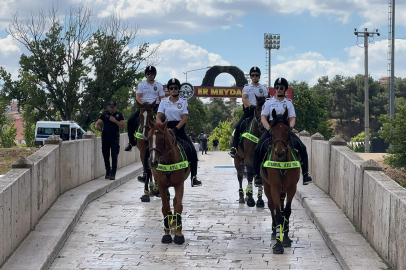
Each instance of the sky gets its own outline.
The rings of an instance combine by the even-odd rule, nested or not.
[[[18,72],[18,62],[22,53],[29,54],[21,44],[11,38],[6,30],[13,19],[13,14],[18,13],[19,18],[24,19],[41,9],[47,10],[56,5],[62,18],[70,6],[85,5],[92,8],[95,18],[102,19],[114,13],[120,14],[123,19],[140,27],[138,41],[149,42],[152,47],[162,42],[157,54],[160,60],[156,65],[158,72],[156,80],[164,84],[173,76],[183,82],[187,81],[195,86],[200,86],[207,67],[215,65],[236,66],[248,73],[251,66],[257,66],[262,70],[261,83],[268,84],[268,77],[266,71],[266,52],[264,48],[264,33],[280,34],[280,49],[271,51],[271,83],[279,77],[284,77],[289,81],[307,81],[312,87],[322,75],[332,78],[336,75],[351,76],[364,73],[364,57],[363,38],[354,35],[354,28],[373,30],[378,28],[381,35],[369,39],[369,74],[375,79],[387,76],[388,60],[388,0],[151,0],[67,0],[61,1],[39,0],[0,0],[0,64],[17,79]],[[396,0],[396,8],[395,77],[406,77],[406,19],[406,0]],[[235,81],[230,74],[221,74],[216,79],[215,86],[231,86]]]

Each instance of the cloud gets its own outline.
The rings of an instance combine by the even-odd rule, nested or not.
[[[2,39],[0,37],[0,53],[3,57],[7,57],[15,53],[20,53],[21,51],[19,47],[14,43],[16,43],[10,35],[9,34],[6,38]]]

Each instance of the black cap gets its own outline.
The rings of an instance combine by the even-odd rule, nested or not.
[[[113,100],[111,100],[108,104],[109,107],[116,107],[116,102]]]

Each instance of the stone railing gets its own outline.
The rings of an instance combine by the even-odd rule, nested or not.
[[[49,209],[59,196],[67,191],[104,175],[105,173],[104,163],[101,151],[101,137],[96,137],[93,133],[89,132],[84,135],[84,139],[64,142],[58,137],[52,136],[47,139],[44,146],[28,158],[21,158],[13,164],[11,169],[4,177],[0,178],[0,267],[14,251],[22,241],[36,225],[45,212]],[[126,153],[123,149],[128,142],[127,134],[120,134],[120,151],[118,161],[118,167],[120,168],[139,161],[139,153],[138,149]]]
[[[328,141],[324,140],[323,136],[317,133],[311,136],[303,130],[299,135],[307,149],[309,157],[309,167],[315,184],[332,198],[356,227],[383,258],[395,269],[406,269],[406,190],[382,172],[382,168],[373,160],[364,161],[361,157],[347,147],[345,141],[339,137],[334,137]]]

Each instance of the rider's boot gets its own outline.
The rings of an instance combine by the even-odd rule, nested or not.
[[[191,180],[191,183],[192,187],[201,186],[202,184],[202,182],[198,180],[196,176],[193,176]]]
[[[308,171],[307,173],[303,173],[303,185],[307,185],[311,183],[312,183],[312,177],[310,173]]]
[[[229,154],[232,158],[236,158],[235,157],[237,151],[235,147],[232,147],[229,152]]]
[[[112,168],[110,176],[110,180],[115,180],[116,171],[117,169],[116,168]]]
[[[262,178],[259,174],[255,174],[254,177],[255,181],[254,179],[254,183],[255,187],[258,187],[263,186]]]
[[[135,139],[134,140],[130,140],[130,141],[126,146],[124,150],[127,151],[131,151],[133,146],[136,146],[137,142]]]
[[[111,169],[110,168],[106,168],[106,172],[105,179],[110,179],[111,171]]]

